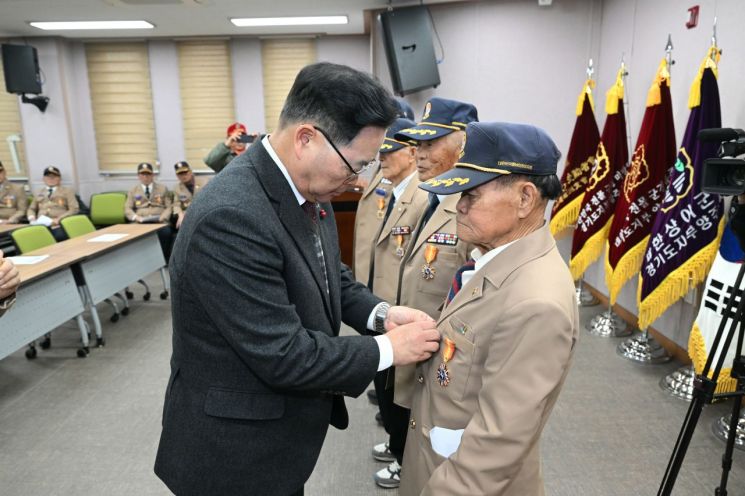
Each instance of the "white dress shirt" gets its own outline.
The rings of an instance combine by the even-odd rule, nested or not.
[[[516,240],[497,247],[484,254],[477,248],[471,251],[471,256],[475,261],[475,265],[473,270],[465,271],[461,274],[461,288],[480,270],[490,261],[505,249],[516,241]]]

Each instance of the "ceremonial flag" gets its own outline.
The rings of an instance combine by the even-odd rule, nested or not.
[[[639,135],[615,210],[609,233],[606,267],[606,282],[609,289],[610,300],[613,305],[622,287],[640,268],[644,253],[654,220],[665,190],[665,174],[675,161],[676,147],[670,92],[670,77],[666,60],[662,59],[649,92]]]
[[[707,360],[708,354],[712,352],[712,345],[730,298],[735,297],[729,320],[725,329],[725,333],[729,328],[736,308],[743,295],[743,287],[735,291],[734,285],[741,265],[745,256],[729,226],[727,226],[721,239],[721,244],[714,261],[707,279],[700,308],[690,334],[688,346],[688,353],[693,362],[696,374],[701,374]],[[736,346],[737,340],[736,335],[726,353],[724,362],[716,388],[717,393],[730,392],[735,391],[736,381],[730,376],[732,363],[736,353]],[[721,353],[725,335],[712,363],[715,364]],[[741,355],[745,350],[739,350]]]
[[[572,135],[564,169],[561,180],[563,192],[553,205],[550,223],[551,233],[556,237],[560,235],[568,228],[576,223],[579,213],[582,200],[590,175],[600,137],[594,114],[594,105],[592,97],[593,80],[589,79],[585,83],[577,102],[576,113],[577,117]]]
[[[689,103],[691,111],[685,133],[665,195],[656,216],[642,265],[638,289],[639,327],[643,329],[647,327],[693,287],[704,281],[715,258],[720,236],[724,226],[722,199],[718,195],[708,194],[701,191],[703,160],[716,156],[718,144],[701,142],[696,138],[700,129],[721,127],[720,103],[717,80],[717,60],[720,52],[713,46],[701,65],[691,88]]]
[[[601,254],[608,236],[614,210],[626,172],[628,161],[628,149],[625,117],[623,108],[624,88],[623,77],[626,70],[623,66],[618,72],[615,83],[606,94],[606,110],[607,116],[602,135],[595,156],[595,163],[582,200],[576,228],[573,235],[571,256],[569,266],[574,279],[578,280],[586,270]]]

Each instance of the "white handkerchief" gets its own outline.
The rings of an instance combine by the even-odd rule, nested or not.
[[[35,220],[29,223],[32,225],[43,225],[48,227],[52,225],[52,219],[45,215],[41,215]]]
[[[430,432],[430,439],[433,450],[441,456],[447,458],[457,450],[460,444],[464,429],[455,430],[439,427],[434,427]]]

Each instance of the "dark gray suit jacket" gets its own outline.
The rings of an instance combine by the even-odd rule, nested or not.
[[[311,222],[300,207],[288,183],[261,143],[257,143],[223,170],[196,196],[180,229],[170,262],[172,284],[173,352],[163,414],[163,428],[154,471],[178,495],[287,495],[301,488],[313,470],[329,424],[342,429],[349,425],[343,395],[356,396],[363,392],[377,372],[379,349],[371,336],[338,337],[341,321],[366,334],[367,318],[379,300],[353,278],[350,271],[340,260],[335,221],[330,204],[321,205],[328,215],[319,221],[330,289],[327,295],[322,270],[314,249]]]

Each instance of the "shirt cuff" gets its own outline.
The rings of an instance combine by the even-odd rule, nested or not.
[[[393,365],[393,351],[392,344],[389,337],[385,335],[379,335],[374,337],[379,349],[380,360],[377,371],[381,371],[387,369]]]

